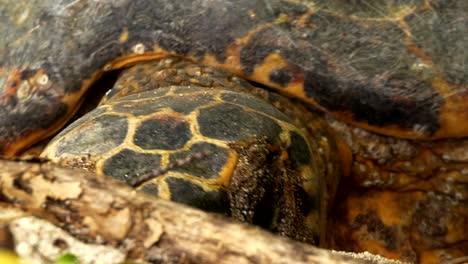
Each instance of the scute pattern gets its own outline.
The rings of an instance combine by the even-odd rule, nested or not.
[[[192,145],[186,152],[180,153],[175,153],[169,157],[169,163],[174,163],[184,158],[188,155],[192,155],[203,152],[203,151],[209,153],[204,159],[186,164],[173,169],[172,171],[182,173],[196,177],[202,181],[205,179],[213,180],[219,183],[227,186],[229,182],[221,182],[224,180],[219,177],[228,166],[230,156],[232,155],[228,148],[210,143],[204,142],[199,142]]]
[[[56,147],[56,151],[57,155],[67,154],[80,155],[85,155],[89,154],[96,155],[100,155],[115,148],[124,142],[127,134],[128,122],[126,118],[122,116],[107,114],[95,114],[91,113],[91,114],[79,121],[79,125],[71,127],[68,131],[64,131],[62,134],[58,135],[59,138],[66,134],[70,133],[74,136],[68,139],[75,143],[71,147],[67,142],[59,141]],[[99,113],[102,111],[98,110],[96,111]]]
[[[257,113],[236,105],[230,104],[222,104],[200,109],[200,113],[198,118],[198,122],[200,125],[200,131],[204,136],[221,140],[236,141],[245,141],[254,136],[260,137],[264,136],[274,143],[279,143],[280,135],[282,128],[278,125],[276,121],[264,115]],[[259,130],[263,132],[263,134],[258,134]]]
[[[183,179],[175,178],[167,178],[166,180],[169,190],[171,194],[171,199],[177,202],[188,204],[201,209],[208,211],[220,213],[225,214],[229,214],[229,208],[230,208],[228,195],[226,191],[222,189],[204,190],[202,186],[196,184]]]
[[[320,187],[324,182],[311,166],[314,159],[321,159],[313,154],[308,138],[308,132],[296,116],[292,119],[261,99],[247,92],[252,88],[249,84],[208,68],[196,66],[180,61],[162,60],[138,65],[122,73],[111,93],[107,93],[99,107],[76,121],[77,125],[53,139],[43,153],[44,157],[76,167],[86,163],[86,169],[121,180],[147,193],[207,210],[230,215],[238,211],[247,211],[256,216],[249,220],[278,232],[277,225],[286,234],[308,242],[319,237],[318,216],[326,209],[319,196],[324,189]],[[84,127],[106,117],[117,117],[126,121],[129,125],[111,127],[107,130],[89,131],[86,137],[101,139],[101,134],[108,135],[114,133],[124,135],[124,140],[114,141],[109,137],[109,144],[114,144],[112,149],[94,150],[99,144],[80,149],[72,153],[57,153],[59,149],[73,148],[75,142],[67,140],[79,137]],[[178,80],[164,88],[157,80],[163,78],[163,83],[169,84],[169,79],[160,75],[168,74],[161,64],[173,70],[180,68],[194,69],[198,67],[203,71],[194,71],[194,77],[184,86],[174,86]],[[252,186],[246,189],[242,186],[234,186],[232,182],[239,178]],[[296,175],[294,180],[287,180],[284,176],[285,171]],[[158,72],[155,76],[148,78],[143,75],[143,71]],[[213,81],[205,83],[208,87],[196,85],[209,80],[211,75]],[[127,83],[134,94],[129,94],[123,83]],[[288,221],[281,225],[282,217],[289,217]],[[254,159],[264,160],[254,166]],[[272,217],[262,216],[265,211]],[[191,160],[201,155],[203,159]],[[157,88],[148,91],[148,86]],[[212,87],[215,82],[222,85]],[[138,86],[143,82],[145,86]]]
[[[143,149],[150,150],[158,149],[163,150],[173,150],[183,148],[192,137],[189,125],[186,121],[170,114],[165,114],[160,116],[154,116],[153,119],[144,120],[136,129],[133,141],[135,145]]]
[[[127,183],[131,183],[134,178],[140,176],[147,174],[150,168],[156,168],[160,166],[162,157],[158,154],[148,153],[142,153],[134,151],[130,149],[123,149],[116,153],[103,162],[102,167],[102,173],[105,175],[110,175],[115,178]]]

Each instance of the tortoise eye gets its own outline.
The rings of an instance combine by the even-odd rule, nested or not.
[[[141,43],[139,43],[137,44],[132,47],[132,51],[137,54],[143,54],[145,51],[145,46]]]
[[[41,74],[41,75],[37,77],[37,83],[40,85],[46,85],[48,83],[49,79],[48,75],[44,74]]]

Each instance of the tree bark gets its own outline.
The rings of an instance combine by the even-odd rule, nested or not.
[[[126,259],[153,263],[377,263],[375,259],[358,258],[318,248],[274,235],[257,227],[237,222],[219,215],[204,212],[173,202],[157,199],[136,191],[112,179],[98,176],[94,174],[60,167],[52,164],[38,162],[0,161],[0,198],[3,211],[8,207],[24,210],[27,215],[32,215],[48,221],[61,228],[74,237],[85,243],[109,246],[123,253]],[[56,241],[57,246],[68,250],[65,241]],[[14,217],[16,221],[24,216]],[[392,263],[385,260],[379,263]],[[15,222],[16,228],[21,224]],[[32,223],[25,226],[33,227]]]

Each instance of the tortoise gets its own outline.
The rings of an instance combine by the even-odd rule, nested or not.
[[[323,232],[326,219],[317,220],[326,215],[318,213],[326,210],[325,178],[337,179],[350,159],[343,159],[347,150],[343,142],[327,129],[326,124],[312,113],[278,95],[253,86],[246,81],[220,70],[173,58],[140,63],[122,71],[112,89],[105,94],[97,107],[68,126],[50,141],[41,156],[66,167],[83,168],[101,175],[112,176],[152,195],[190,205],[208,211],[224,214],[246,222],[257,224],[284,235],[312,243],[324,237]],[[319,148],[323,148],[320,154],[312,153]],[[315,131],[312,136],[307,129]],[[314,178],[326,174],[324,178]],[[330,168],[323,168],[329,163]]]
[[[249,146],[273,152],[278,162],[276,172],[290,172],[289,176],[275,182],[289,182],[294,198],[310,208],[291,214],[296,222],[280,230],[307,242],[309,234],[325,246],[357,251],[366,250],[401,259],[429,263],[448,260],[468,252],[466,194],[468,131],[466,49],[464,38],[468,30],[466,15],[467,5],[461,1],[378,1],[374,2],[266,0],[168,1],[40,1],[14,1],[1,5],[0,120],[0,155],[12,157],[54,134],[71,119],[93,85],[105,73],[120,70],[144,62],[169,57],[179,58],[225,71],[292,98],[292,104],[269,91],[263,98],[276,104],[283,113],[273,114],[273,120],[283,133],[296,131],[304,141],[312,159],[299,164],[312,168],[304,179],[315,179],[313,192],[301,184],[296,157],[290,155],[291,137],[280,143],[272,137],[231,144],[230,148],[256,161]],[[217,154],[200,151],[180,158],[189,162],[171,170],[194,164],[202,164]],[[252,106],[264,105],[255,99],[244,99]],[[337,187],[339,192],[333,208],[331,202]],[[111,107],[104,105],[95,111],[110,111]],[[168,93],[185,89],[168,86]],[[149,90],[129,98],[148,95]],[[295,124],[294,128],[286,128],[284,123]],[[52,141],[50,150],[59,149]],[[71,131],[84,124],[79,121]],[[292,207],[280,207],[289,212]],[[306,232],[297,236],[298,229]],[[341,175],[341,186],[336,185]]]

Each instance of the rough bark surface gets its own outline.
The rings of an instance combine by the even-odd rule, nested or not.
[[[65,230],[68,234],[84,243],[110,247],[122,252],[126,259],[156,263],[393,263],[373,258],[360,258],[316,248],[309,245],[276,236],[259,228],[235,222],[222,216],[207,213],[168,201],[158,200],[137,192],[126,186],[111,179],[99,177],[94,174],[63,168],[47,163],[0,161],[0,188],[1,211],[5,211],[9,208],[20,209],[31,215],[45,220]],[[33,229],[38,223],[20,214],[12,217],[0,217],[3,223],[10,222],[10,228],[15,234],[22,225]],[[61,238],[52,243],[55,247],[70,251],[72,247],[68,238]],[[56,232],[47,228],[38,233]],[[30,229],[29,234],[35,233]]]

